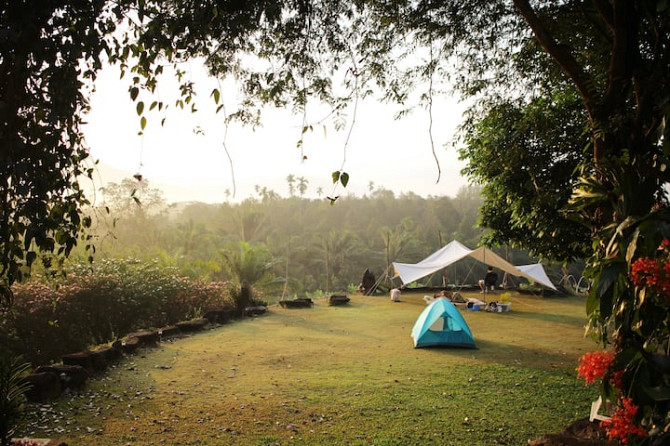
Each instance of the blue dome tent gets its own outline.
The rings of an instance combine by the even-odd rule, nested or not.
[[[438,298],[425,308],[416,321],[413,327],[411,335],[414,340],[414,348],[433,346],[455,347],[476,349],[473,336],[467,324],[458,310],[451,302],[444,298]]]

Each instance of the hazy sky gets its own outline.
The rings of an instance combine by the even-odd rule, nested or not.
[[[105,68],[98,78],[84,132],[94,160],[99,160],[95,186],[99,188],[106,181],[118,182],[140,172],[153,188],[161,189],[169,202],[182,201],[222,202],[226,200],[226,190],[236,195],[231,200],[239,201],[256,195],[255,186],[268,187],[283,196],[289,196],[287,176],[304,177],[309,183],[305,196],[316,199],[318,186],[327,195],[367,194],[371,183],[398,193],[411,192],[421,195],[455,195],[466,182],[459,173],[463,165],[453,147],[445,148],[461,118],[461,107],[454,101],[442,100],[433,108],[433,138],[442,173],[437,184],[438,169],[431,151],[428,113],[421,108],[399,121],[392,118],[399,107],[368,100],[358,104],[356,119],[347,148],[344,169],[351,176],[347,189],[333,190],[331,174],[342,166],[345,142],[349,128],[337,132],[330,121],[305,134],[304,152],[308,159],[304,162],[296,145],[301,135],[302,118],[282,109],[269,109],[264,113],[261,128],[245,127],[238,123],[229,125],[225,141],[232,161],[235,183],[223,144],[225,128],[222,115],[215,114],[210,94],[217,82],[206,77],[203,67],[189,66],[189,75],[196,82],[198,113],[176,109],[173,104],[176,96],[168,81],[160,85],[155,98],[145,97],[147,105],[156,98],[170,104],[167,113],[148,113],[149,120],[143,136],[139,136],[139,119],[128,93],[128,78],[120,79],[117,67]],[[224,88],[227,112],[235,109],[236,91]],[[323,117],[311,112],[308,118],[315,121]],[[164,116],[167,120],[162,128],[160,122]]]

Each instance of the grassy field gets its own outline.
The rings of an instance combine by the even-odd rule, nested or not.
[[[403,293],[401,303],[393,303],[384,297],[353,296],[349,306],[330,307],[321,299],[311,309],[284,309],[273,305],[265,316],[227,324],[126,357],[103,375],[92,380],[83,392],[64,397],[52,403],[31,406],[30,422],[22,435],[53,438],[71,445],[369,445],[522,445],[544,433],[558,432],[569,422],[587,416],[597,391],[576,379],[575,369],[579,355],[595,349],[595,344],[584,336],[584,299],[579,297],[541,297],[512,295],[511,313],[462,312],[473,333],[478,349],[414,349],[409,330],[425,305],[422,294]]]

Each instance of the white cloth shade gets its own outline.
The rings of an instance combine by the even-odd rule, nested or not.
[[[480,247],[472,250],[459,242],[454,240],[416,264],[393,262],[396,276],[400,278],[403,284],[411,283],[448,266],[464,258],[469,257],[517,277],[522,277],[551,289],[557,290],[548,277],[541,264],[515,266],[508,262],[492,251],[484,247]]]

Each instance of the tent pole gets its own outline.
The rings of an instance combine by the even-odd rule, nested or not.
[[[372,295],[382,281],[386,281],[388,278],[388,282],[390,283],[392,279],[390,277],[388,273],[390,268],[390,266],[386,269],[384,274],[379,276],[371,289],[371,294],[369,295]]]
[[[390,266],[391,268],[390,257],[390,231],[387,231],[386,250],[386,258],[387,262],[386,277],[390,276],[389,275],[388,273]],[[390,286],[392,284],[390,279],[389,281],[388,279],[387,284]]]
[[[483,295],[484,299],[483,298],[485,305],[487,302],[487,297],[488,287],[486,283],[484,283],[484,291]],[[483,255],[484,264],[487,265],[486,262],[486,256],[487,248],[485,247],[484,246]]]

